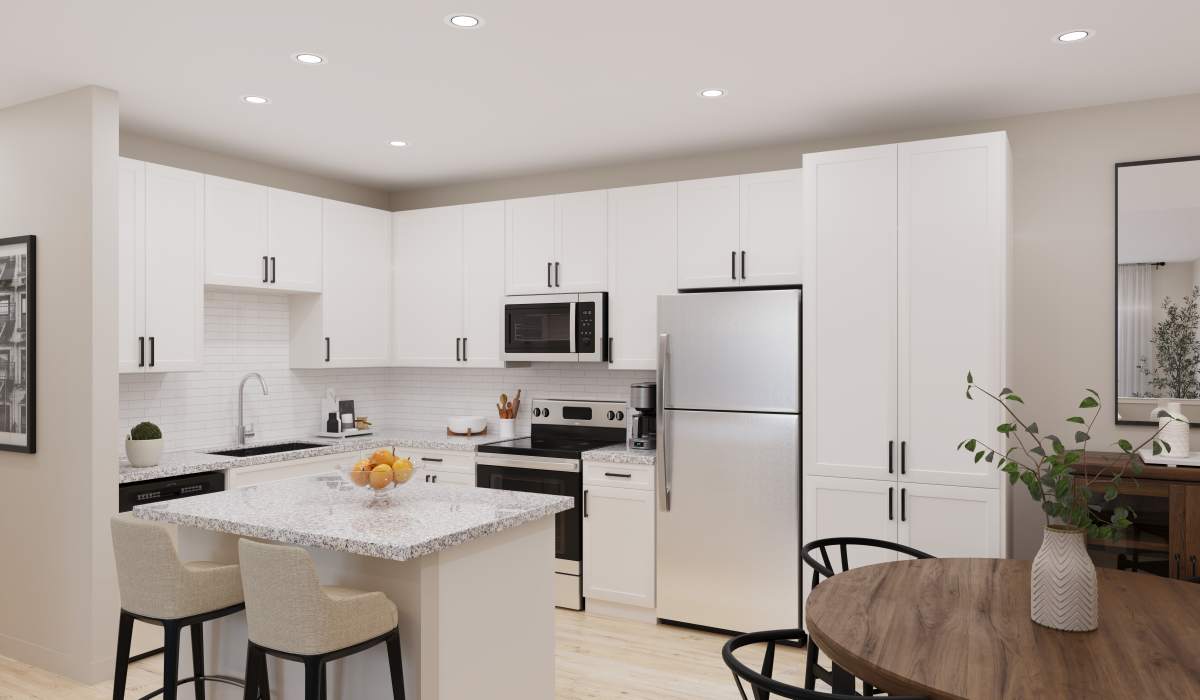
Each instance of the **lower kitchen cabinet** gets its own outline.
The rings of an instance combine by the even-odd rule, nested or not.
[[[414,480],[432,483],[476,486],[474,453],[430,450],[408,450],[404,448],[396,448],[395,452],[397,456],[408,457],[414,465]]]
[[[370,456],[373,450],[356,451],[324,456],[284,461],[234,468],[226,471],[225,486],[227,490],[239,488],[291,478],[319,474],[335,470],[344,465],[352,465],[359,460]]]
[[[590,601],[599,600],[652,609],[655,604],[655,492],[650,478],[651,468],[641,467],[632,469],[625,465],[584,463],[583,596]]]
[[[1001,557],[1001,506],[1000,491],[996,489],[936,485],[902,482],[897,493],[898,529],[897,542],[940,557]]]
[[[804,480],[803,539],[805,543],[820,539],[835,537],[861,537],[896,542],[898,515],[895,502],[896,483],[887,481],[823,476],[806,476]],[[851,547],[849,561],[852,567],[895,560],[895,555],[871,550],[858,553]],[[813,572],[805,565],[802,577],[807,588]]]

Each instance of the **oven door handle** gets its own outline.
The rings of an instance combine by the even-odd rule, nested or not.
[[[581,472],[580,462],[575,460],[540,457],[522,457],[481,453],[477,457],[477,465],[481,467],[485,466],[568,472]]]

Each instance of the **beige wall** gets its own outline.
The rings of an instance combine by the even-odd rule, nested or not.
[[[180,168],[366,206],[384,209],[389,208],[389,196],[387,192],[270,165],[242,158],[187,146],[128,131],[120,131],[120,154],[125,157],[153,162]]]
[[[1042,426],[1073,414],[1085,387],[1095,387],[1105,398],[1105,408],[1093,432],[1096,447],[1110,445],[1118,436],[1147,437],[1146,427],[1117,427],[1113,417],[1114,377],[1114,185],[1113,164],[1122,161],[1200,154],[1200,95],[1181,97],[1003,119],[918,131],[867,136],[565,172],[393,193],[393,209],[402,209],[785,168],[800,166],[803,152],[996,130],[1008,130],[1013,156],[1014,248],[1011,329],[1010,383],[1024,398]],[[1012,519],[1013,555],[1031,558],[1040,541],[1040,512],[1017,492]]]
[[[118,109],[116,93],[98,88],[85,88],[0,110],[0,236],[27,234],[37,235],[37,455],[0,452],[0,559],[4,563],[0,596],[0,653],[86,681],[95,682],[111,671],[117,603],[107,519],[117,508],[116,462],[117,400],[116,316],[116,200]]]

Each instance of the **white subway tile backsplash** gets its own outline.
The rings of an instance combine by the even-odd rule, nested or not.
[[[626,400],[630,383],[653,379],[653,372],[610,370],[601,366],[573,366],[545,363],[525,368],[485,369],[457,368],[387,368],[294,370],[289,368],[289,304],[287,296],[247,291],[210,290],[206,291],[205,362],[203,371],[165,374],[123,374],[120,378],[120,421],[125,432],[140,420],[152,420],[162,428],[169,450],[194,449],[225,445],[235,441],[237,417],[237,385],[244,373],[260,371],[268,383],[270,395],[263,397],[256,381],[247,382],[245,393],[246,422],[254,424],[257,441],[299,438],[324,429],[319,407],[326,387],[333,387],[340,398],[354,398],[358,413],[367,416],[381,428],[443,428],[447,416],[464,414],[483,415],[494,422],[499,394],[523,390],[524,405],[518,420],[518,429],[527,428],[531,398],[540,397]]]

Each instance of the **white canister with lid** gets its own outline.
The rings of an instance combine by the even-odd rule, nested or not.
[[[1182,412],[1180,402],[1167,402],[1165,407],[1161,406],[1155,410],[1155,414],[1158,418],[1160,429],[1157,439],[1165,443],[1170,448],[1163,452],[1163,455],[1175,457],[1187,457],[1190,453],[1190,423],[1187,418]]]

